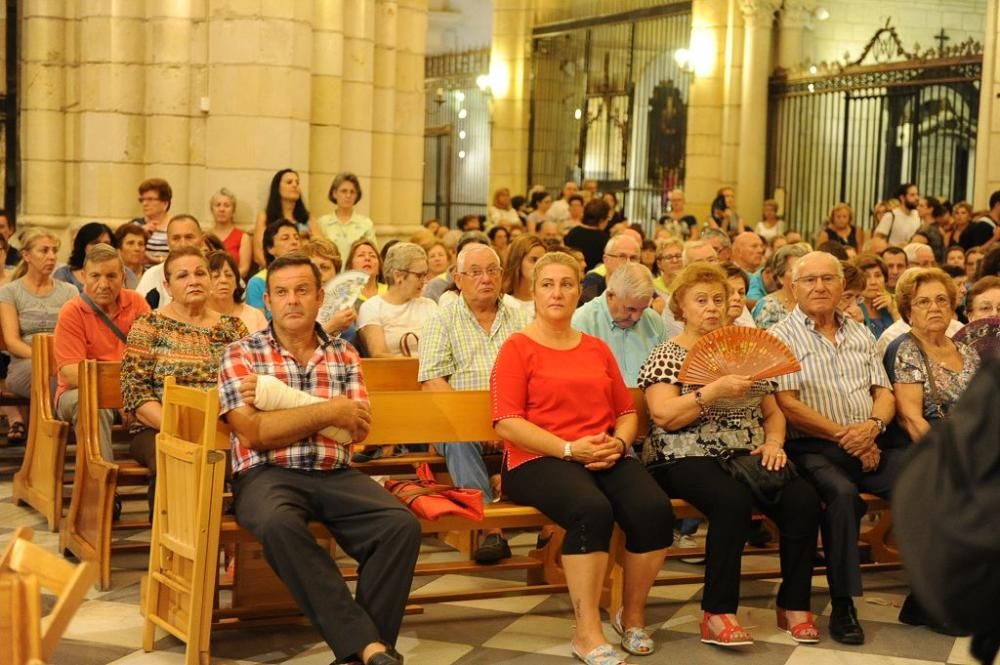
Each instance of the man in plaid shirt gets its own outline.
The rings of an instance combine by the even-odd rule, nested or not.
[[[345,341],[329,337],[315,322],[323,297],[319,273],[306,256],[296,253],[276,259],[268,269],[265,299],[272,314],[272,325],[227,347],[219,375],[220,414],[232,428],[234,509],[237,521],[261,542],[266,559],[342,663],[362,662],[368,665],[400,665],[403,658],[392,648],[397,639],[420,545],[420,524],[398,500],[362,473],[349,467],[349,446],[321,434],[322,429],[335,426],[347,431],[355,443],[364,440],[369,431],[371,416],[357,352]],[[254,407],[257,375],[272,375],[291,388],[325,399],[318,404],[264,412]],[[343,550],[360,564],[355,599],[330,554],[316,543],[308,528],[309,520],[323,521]]]

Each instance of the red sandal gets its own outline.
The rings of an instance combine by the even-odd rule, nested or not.
[[[700,626],[701,630],[701,642],[726,647],[747,646],[753,644],[753,640],[745,629],[739,623],[732,621],[726,614],[712,614],[706,611]],[[717,633],[713,633],[708,623],[712,617],[718,617],[725,627]]]
[[[788,633],[796,643],[809,644],[814,644],[820,642],[820,633],[814,622],[813,615],[809,612],[807,620],[793,626],[789,626],[786,610],[779,607],[776,609],[777,619],[777,625],[778,629]]]

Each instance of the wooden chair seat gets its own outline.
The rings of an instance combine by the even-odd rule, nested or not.
[[[14,476],[13,495],[17,504],[26,503],[45,517],[50,531],[59,531],[63,508],[65,455],[70,427],[68,423],[55,419],[50,391],[50,382],[57,374],[53,336],[49,334],[36,334],[32,341],[32,364],[30,412],[27,442],[21,468]]]

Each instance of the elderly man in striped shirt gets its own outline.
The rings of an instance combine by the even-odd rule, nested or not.
[[[801,473],[815,484],[826,505],[823,533],[832,606],[829,631],[834,639],[844,644],[863,644],[864,634],[851,599],[863,593],[857,544],[861,520],[866,508],[858,493],[862,491],[888,497],[900,467],[901,450],[880,450],[875,440],[894,416],[894,398],[873,337],[866,327],[841,314],[837,308],[844,286],[842,267],[835,257],[824,252],[812,252],[802,257],[794,266],[792,276],[797,307],[781,322],[769,330],[789,345],[801,364],[802,371],[778,378],[777,400],[789,424],[786,447]]]

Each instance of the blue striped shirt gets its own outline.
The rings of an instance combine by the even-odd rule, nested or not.
[[[778,377],[778,391],[797,391],[801,402],[837,424],[846,425],[862,422],[871,416],[873,403],[871,388],[879,386],[892,390],[877,349],[875,339],[866,327],[837,312],[836,316],[839,327],[835,336],[836,344],[832,343],[817,330],[813,321],[797,306],[787,317],[768,330],[789,346],[802,366],[801,371]],[[810,436],[789,426],[788,439]]]

